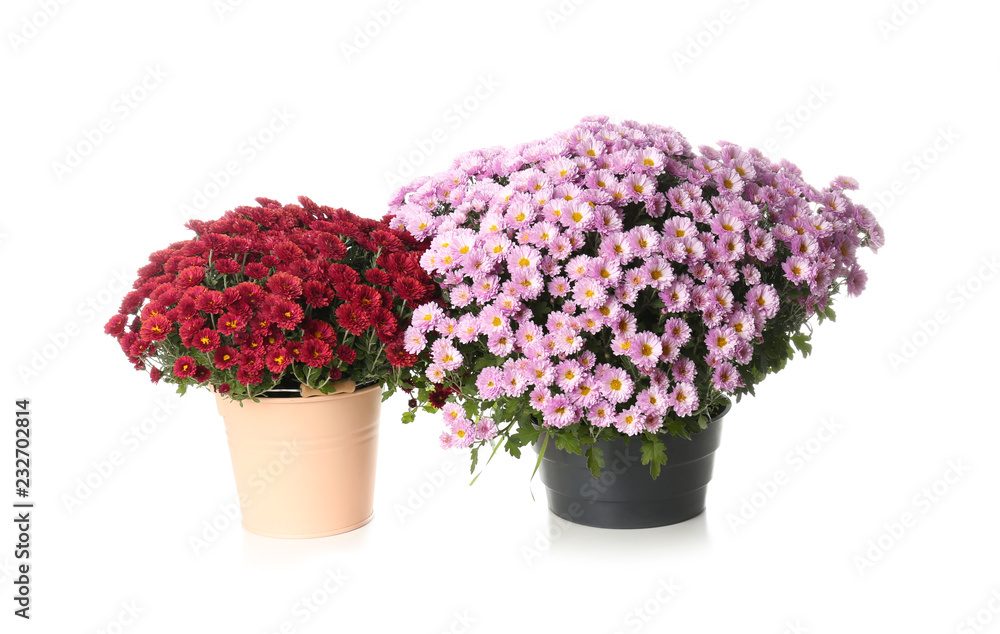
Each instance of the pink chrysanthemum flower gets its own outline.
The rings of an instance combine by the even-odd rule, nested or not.
[[[598,400],[595,404],[590,407],[587,413],[589,421],[596,427],[603,428],[608,427],[613,423],[615,414],[614,408],[606,400]]]
[[[697,391],[693,385],[689,383],[678,383],[668,398],[668,402],[678,416],[682,417],[690,415],[698,407],[698,396]]]
[[[602,395],[611,402],[616,404],[625,402],[631,397],[633,390],[633,382],[625,370],[618,368],[610,368],[603,379],[599,379]]]
[[[576,407],[571,403],[568,396],[561,394],[557,394],[549,398],[543,410],[543,422],[550,427],[563,428],[578,421],[578,415]]]
[[[717,390],[729,393],[732,393],[735,389],[743,384],[740,376],[734,365],[727,361],[721,361],[715,368],[712,379],[713,385]]]
[[[705,335],[705,342],[708,348],[710,354],[718,354],[725,358],[729,358],[732,353],[737,342],[737,336],[734,330],[730,326],[713,328]]]
[[[761,284],[751,288],[747,295],[746,302],[748,308],[761,313],[765,318],[769,319],[776,315],[779,307],[779,301],[778,296],[773,287],[765,284]]]
[[[796,284],[807,283],[813,273],[813,269],[808,259],[798,256],[790,256],[782,265],[782,269],[785,273],[785,278]]]
[[[662,350],[662,346],[659,338],[651,332],[641,332],[634,336],[630,353],[630,357],[637,367],[648,370],[654,367],[658,363]]]
[[[426,346],[427,342],[426,336],[416,326],[409,326],[404,334],[404,347],[407,352],[411,354],[418,354],[423,351]]]
[[[573,291],[574,300],[580,305],[589,309],[595,309],[604,303],[608,297],[604,285],[592,278],[584,278],[579,280],[574,284]]]
[[[486,400],[494,400],[503,394],[505,389],[503,372],[498,368],[494,367],[487,367],[482,370],[476,380],[476,385],[480,396]]]
[[[614,421],[614,425],[618,431],[629,436],[633,436],[644,431],[644,414],[639,408],[633,406],[618,414]]]
[[[505,357],[512,351],[514,344],[514,336],[509,330],[493,332],[488,334],[487,347],[490,352],[498,356]]]
[[[669,408],[667,397],[659,389],[651,387],[641,391],[636,396],[637,405],[647,412],[659,416],[663,416]]]
[[[425,374],[427,379],[433,383],[438,384],[444,381],[446,374],[444,369],[439,364],[433,363],[427,367]]]
[[[431,303],[426,303],[415,309],[411,320],[412,326],[416,328],[422,332],[426,332],[432,329],[443,315],[441,308],[437,304]]]
[[[691,334],[691,329],[686,320],[677,317],[666,320],[663,327],[664,333],[672,344],[679,347],[684,345],[690,340]]]

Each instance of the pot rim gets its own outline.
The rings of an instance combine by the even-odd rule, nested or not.
[[[354,391],[307,397],[275,397],[259,396],[259,401],[255,402],[249,398],[238,401],[216,392],[216,398],[225,403],[239,406],[245,403],[253,406],[272,405],[299,405],[311,403],[321,403],[344,399],[360,395],[366,395],[374,391],[382,392],[382,387],[378,383]]]

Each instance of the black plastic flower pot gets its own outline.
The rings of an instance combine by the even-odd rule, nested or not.
[[[573,454],[556,448],[554,442],[549,441],[539,468],[540,479],[546,488],[549,509],[557,516],[574,523],[595,527],[624,529],[657,527],[683,522],[705,511],[707,487],[712,475],[715,453],[720,443],[723,418],[732,407],[728,406],[703,430],[687,440],[666,434],[660,435],[666,446],[667,461],[657,479],[651,479],[648,465],[641,465],[640,437],[634,437],[628,447],[623,440],[599,441],[596,445],[602,449],[605,462],[600,478],[595,478],[587,466],[585,456]],[[536,452],[541,450],[541,439],[534,446]]]

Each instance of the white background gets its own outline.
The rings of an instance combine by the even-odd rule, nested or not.
[[[186,0],[167,3],[6,0],[0,18],[3,210],[0,225],[5,420],[0,465],[3,505],[13,503],[13,400],[29,396],[33,413],[33,620],[13,618],[13,523],[0,520],[0,586],[3,632],[276,632],[380,631],[781,632],[1000,632],[1000,569],[996,409],[997,303],[997,3],[987,2],[720,0],[713,2],[443,2],[411,0],[345,3]],[[568,525],[549,515],[540,482],[528,483],[534,460],[499,456],[470,488],[465,454],[438,449],[439,420],[429,415],[404,428],[401,395],[383,409],[375,521],[358,532],[299,542],[255,538],[226,516],[236,497],[224,431],[210,394],[199,390],[183,398],[135,373],[102,328],[147,254],[189,234],[182,226],[189,209],[207,219],[261,195],[289,202],[300,194],[374,218],[383,215],[391,191],[386,174],[418,175],[444,169],[460,150],[543,138],[595,113],[674,126],[696,145],[725,139],[792,159],[818,187],[843,173],[860,179],[856,200],[878,207],[888,246],[863,260],[871,279],[865,294],[838,302],[838,322],[817,329],[812,357],[796,360],[728,415],[705,515],[670,528],[615,532]],[[317,611],[296,606],[337,569],[348,579]],[[164,421],[137,443],[129,430],[152,416]],[[86,477],[101,481],[81,503],[66,507]],[[92,474],[116,450],[125,461],[104,478]],[[824,420],[840,428],[826,443],[816,439]],[[788,458],[799,447],[809,447],[807,463]]]

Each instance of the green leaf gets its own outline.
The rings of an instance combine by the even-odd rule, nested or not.
[[[654,480],[660,475],[662,465],[666,463],[667,459],[665,451],[665,445],[661,439],[655,435],[651,434],[646,434],[642,442],[641,449],[641,464],[650,466],[650,474]]]
[[[794,334],[791,339],[796,348],[803,354],[803,357],[808,357],[812,350],[812,346],[809,342],[811,337],[807,334],[803,333]]]
[[[533,479],[539,468],[545,453],[550,436],[550,434],[546,434],[545,438],[539,451],[538,450],[538,455],[534,469],[532,473],[531,479]]]
[[[402,414],[402,423],[407,424],[411,423],[415,421],[415,413],[412,411],[407,411]]]
[[[592,445],[586,450],[586,454],[588,467],[595,478],[599,478],[601,474],[601,470],[605,465],[605,461],[603,455],[603,450],[598,447]]]
[[[472,448],[470,453],[471,455],[471,459],[470,474],[474,473],[478,462],[478,458],[479,446]]]
[[[556,444],[557,448],[572,453],[579,455],[583,452],[579,439],[573,435],[567,434],[561,434],[557,437]]]

